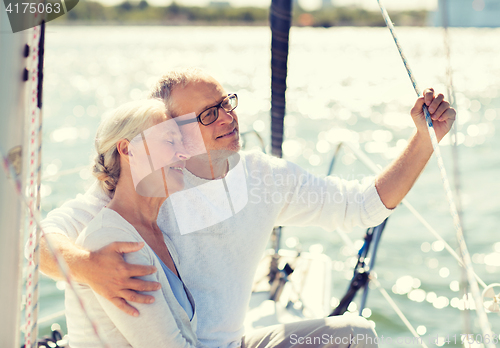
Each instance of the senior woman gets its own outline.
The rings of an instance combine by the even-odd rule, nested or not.
[[[110,202],[90,223],[78,238],[76,244],[88,250],[97,250],[114,241],[144,242],[144,247],[138,252],[124,254],[125,260],[130,263],[155,266],[158,272],[140,279],[159,282],[162,288],[150,294],[156,298],[153,304],[138,304],[139,316],[135,317],[127,315],[106,299],[97,294],[87,285],[77,284],[77,291],[87,310],[107,344],[111,347],[197,347],[195,304],[190,292],[184,285],[177,269],[178,257],[170,240],[159,228],[156,222],[159,209],[167,197],[183,189],[183,169],[189,156],[183,145],[182,135],[176,122],[167,116],[164,103],[155,99],[125,104],[114,111],[99,126],[95,142],[97,153],[93,170],[99,184],[112,198]],[[66,289],[66,313],[70,347],[75,348],[100,347],[101,343],[93,332],[92,326],[84,314],[74,293]]]

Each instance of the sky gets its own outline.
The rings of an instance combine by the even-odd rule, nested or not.
[[[388,10],[424,9],[433,10],[437,7],[437,0],[383,0],[382,2]],[[369,9],[378,9],[377,0],[331,0],[335,6],[356,5]],[[270,0],[226,0],[233,6],[251,6],[268,7],[270,4]],[[300,5],[305,9],[311,10],[319,8],[321,5],[322,1],[329,1],[327,0],[298,0]],[[190,6],[206,6],[211,0],[176,0],[177,3]],[[172,0],[146,0],[152,5],[159,5],[164,6],[170,4]],[[115,5],[124,1],[123,0],[94,0],[107,5]]]

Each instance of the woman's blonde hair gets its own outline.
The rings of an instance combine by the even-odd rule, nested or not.
[[[95,140],[95,146],[97,153],[94,161],[93,174],[99,181],[100,185],[109,196],[113,197],[120,175],[120,155],[117,149],[117,143],[123,139],[131,140],[140,133],[159,122],[169,118],[166,113],[166,108],[164,103],[157,99],[145,100],[130,102],[123,105],[114,110],[109,114],[105,116],[98,128]]]

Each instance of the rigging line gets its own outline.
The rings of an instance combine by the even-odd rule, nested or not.
[[[41,178],[42,181],[48,181],[57,179],[60,177],[80,172],[81,171],[86,169],[86,170],[90,171],[90,166],[88,165],[82,165],[84,166],[80,166],[73,168],[69,169],[58,172],[56,174],[46,175]]]
[[[452,137],[451,135],[452,151],[453,174],[454,182],[455,196],[457,203],[457,209],[460,220],[463,221],[463,213],[461,195],[461,190],[460,169],[459,165],[458,142],[458,123],[456,119],[452,126]],[[453,108],[456,108],[455,103],[455,97],[452,79],[451,75],[450,58],[449,47],[447,47],[448,73],[448,98],[452,101],[451,104]],[[446,38],[448,37],[446,33]],[[444,40],[448,41],[447,39]]]
[[[482,302],[482,298],[477,281],[474,275],[471,258],[464,240],[461,223],[454,200],[444,165],[433,124],[429,111],[424,102],[423,109],[427,123],[428,129],[432,144],[439,168],[454,224],[463,262],[467,273],[467,276],[475,303],[481,329],[484,336],[492,337],[491,327],[488,320],[487,315]],[[385,21],[391,33],[399,52],[416,93],[420,98],[421,94],[416,81],[412,73],[406,58],[403,53],[395,33],[394,27],[386,10],[379,0],[377,0]],[[489,342],[488,347],[495,347],[495,344]]]
[[[368,287],[369,277],[374,268],[378,245],[383,231],[387,222],[387,217],[382,223],[374,227],[369,227],[365,235],[363,245],[357,253],[357,261],[354,267],[353,275],[348,287],[347,291],[340,301],[336,308],[333,310],[329,316],[343,315],[348,310],[348,306],[352,303],[357,294],[360,289],[364,289],[359,308],[359,316],[362,316],[362,312],[366,304],[368,292]],[[368,257],[372,244],[373,246],[370,257]]]
[[[424,341],[416,331],[412,324],[409,321],[396,303],[392,299],[385,289],[380,283],[376,277],[377,276],[370,276],[369,281],[374,283],[376,287],[381,293],[386,300],[396,313],[410,332],[416,337],[423,348],[428,348]],[[336,229],[337,232],[341,237],[346,245],[350,247],[353,255],[357,254],[356,253],[356,249],[354,244],[349,236],[345,232],[340,229]]]
[[[404,314],[390,296],[387,292],[381,285],[379,281],[373,276],[370,280],[373,282],[379,291],[387,301],[403,322],[409,330],[414,336],[414,337],[418,339],[418,343],[424,348],[428,348],[424,341],[416,331],[412,325],[408,320]]]
[[[378,226],[374,227],[373,234],[374,234],[373,239],[373,248],[369,264],[369,272],[373,271],[376,259],[378,248],[380,241],[382,233],[389,218],[386,218],[383,223]],[[367,283],[364,288],[364,289],[360,303],[359,315],[362,315],[362,312],[366,305],[369,288]]]
[[[401,201],[401,204],[405,205],[410,212],[420,221],[435,238],[443,243],[445,248],[450,254],[451,256],[455,258],[461,267],[464,267],[464,263],[458,254],[454,250],[441,236],[425,219],[409,202],[406,198]],[[350,149],[357,158],[371,170],[377,175],[381,170],[366,154],[361,151],[357,149],[350,143],[344,142],[342,144]],[[474,272],[474,275],[476,279],[483,288],[487,287],[486,283]]]
[[[67,283],[69,284],[71,289],[75,294],[82,309],[90,323],[96,336],[99,340],[102,346],[106,348],[111,348],[104,340],[99,333],[96,324],[90,317],[81,298],[76,290],[66,263],[57,250],[51,245],[50,241],[46,238],[46,234],[41,226],[40,218],[33,206],[22,193],[22,184],[11,163],[4,153],[2,149],[0,149],[0,154],[5,172],[7,177],[10,178],[13,185],[20,200],[26,207],[30,215],[34,220],[41,233],[41,237],[45,238],[47,247]]]
[[[440,8],[439,9],[442,15],[443,34],[443,38],[445,49],[447,68],[446,74],[447,80],[447,93],[452,107],[456,108],[456,100],[453,82],[453,76],[451,62],[451,53],[448,26],[448,0],[440,0],[439,3]],[[453,173],[455,196],[457,203],[458,212],[460,220],[463,221],[463,212],[461,196],[461,183],[459,163],[458,144],[458,116],[452,126],[452,132],[451,141],[452,145],[451,149],[452,155]],[[468,298],[468,289],[467,276],[463,268],[461,268],[460,273],[461,273],[460,286],[462,293],[465,298]],[[471,332],[470,311],[464,311],[464,332]],[[464,230],[464,240],[466,234]]]
[[[27,95],[31,122],[30,123],[30,141],[28,147],[28,151],[30,155],[29,168],[30,173],[28,183],[29,202],[31,205],[35,204],[35,210],[40,211],[40,185],[41,153],[41,128],[42,124],[41,103],[41,92],[43,61],[44,34],[45,28],[43,20],[42,25],[33,27],[30,43],[32,50],[32,59],[28,60],[31,72],[31,95]],[[26,287],[25,324],[25,344],[26,348],[30,348],[37,345],[38,324],[37,323],[38,316],[39,286],[39,272],[38,268],[39,260],[39,248],[40,232],[35,223],[31,213],[28,221],[29,239],[28,237],[29,252],[27,272]]]
[[[456,109],[456,99],[453,84],[451,62],[451,54],[448,29],[448,6],[446,0],[440,0],[439,4],[442,15],[443,31],[443,38],[445,49],[446,63],[447,67],[446,71],[447,87],[447,94],[450,101],[450,105]],[[451,142],[452,148],[452,155],[453,173],[455,196],[458,214],[461,221],[463,221],[463,212],[461,198],[460,172],[458,162],[458,140],[457,136],[458,128],[458,116],[452,126]]]
[[[446,249],[457,261],[462,268],[465,268],[463,261],[460,257],[451,247],[438,233],[418,212],[406,199],[403,203],[424,225],[437,239],[444,243]],[[487,288],[487,284],[474,272],[474,276],[477,281],[483,288]]]
[[[441,236],[425,219],[409,202],[406,198],[401,201],[401,204],[405,205],[410,211],[427,229],[436,239],[440,241],[444,244],[444,248],[449,252],[452,257],[454,257],[461,267],[464,267],[462,260],[452,247],[444,240]],[[381,172],[381,168],[377,165],[363,152],[358,149],[352,144],[348,142],[340,142],[336,150],[335,155],[336,156],[341,146],[346,146],[355,156],[359,160],[368,168],[374,173],[377,174]],[[483,288],[487,287],[486,283],[474,272],[474,276]],[[345,234],[341,234],[341,236],[346,243],[346,239],[342,236]],[[349,245],[353,248],[355,246]]]

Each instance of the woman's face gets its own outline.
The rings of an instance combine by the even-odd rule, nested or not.
[[[185,167],[185,162],[190,156],[184,146],[182,135],[176,122],[172,118],[168,120],[158,123],[142,132],[130,142],[131,155],[130,160],[132,174],[137,191],[140,195],[152,197],[165,197],[184,189],[184,178],[183,171]]]

